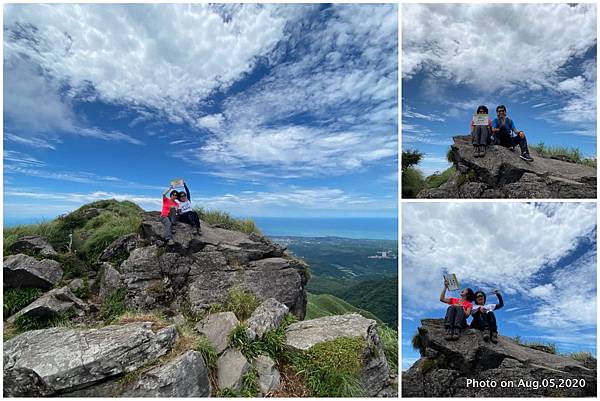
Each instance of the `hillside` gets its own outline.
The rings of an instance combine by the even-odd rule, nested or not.
[[[131,202],[102,201],[90,204],[48,223],[5,230],[4,287],[4,396],[167,397],[230,396],[394,396],[387,357],[395,354],[387,331],[374,320],[352,313],[321,317],[304,324],[307,302],[306,286],[309,275],[309,266],[260,234],[247,222],[237,227],[250,227],[249,233],[223,228],[221,224],[202,221],[202,233],[198,234],[185,224],[174,223],[173,245],[167,245],[162,237],[163,227],[157,212],[144,212]]]
[[[348,313],[357,313],[367,318],[375,320],[379,323],[383,322],[370,312],[357,308],[341,299],[329,294],[321,294],[317,295],[308,293],[308,301],[306,311],[306,318],[307,320],[325,316],[338,315]]]

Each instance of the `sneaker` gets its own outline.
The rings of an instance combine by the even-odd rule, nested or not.
[[[479,147],[478,145],[472,145],[474,146],[473,155],[475,157],[479,157],[480,152]]]
[[[530,154],[525,152],[520,155],[520,158],[528,162],[533,162],[533,158],[529,155]]]
[[[481,151],[480,157],[485,157],[487,150],[487,145],[485,145],[480,147]]]
[[[446,331],[445,340],[448,341],[452,341],[453,339],[453,330],[449,328],[447,328]]]
[[[172,239],[168,239],[167,244],[167,245],[171,246],[175,244],[175,243]]]
[[[491,334],[491,338],[490,338],[493,343],[496,344],[498,343],[498,333],[496,332],[492,332]]]
[[[483,340],[487,342],[488,341],[490,340],[490,336],[489,331],[485,330],[483,333]]]
[[[453,334],[453,340],[455,341],[459,339],[460,335],[460,329],[454,329]]]
[[[513,146],[511,146],[507,148],[511,151],[514,151],[515,149],[515,147]]]

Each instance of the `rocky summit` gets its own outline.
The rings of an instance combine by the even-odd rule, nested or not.
[[[596,359],[592,358],[581,361],[568,356],[553,354],[552,350],[541,347],[534,348],[520,344],[514,340],[500,335],[497,344],[485,341],[480,330],[466,329],[457,341],[446,341],[443,319],[423,319],[412,344],[420,349],[421,358],[402,374],[402,397],[595,397],[597,393],[597,372]]]
[[[457,171],[441,187],[423,190],[418,194],[418,198],[504,198],[529,199],[570,198],[585,199],[596,198],[597,172],[595,168],[555,158],[542,157],[535,150],[529,149],[534,161],[530,162],[521,159],[518,145],[514,151],[504,147],[495,145],[489,146],[485,157],[475,157],[470,136],[454,136],[449,155]]]
[[[345,315],[306,321],[308,265],[262,235],[231,230],[202,222],[201,234],[182,222],[173,224],[174,244],[168,246],[163,237],[163,227],[157,212],[145,212],[115,201],[102,201],[84,207],[56,221],[57,234],[65,226],[60,242],[55,232],[52,242],[58,251],[44,238],[37,236],[17,238],[4,259],[5,321],[3,365],[3,394],[7,397],[67,396],[72,397],[167,397],[260,396],[305,393],[306,383],[296,392],[297,378],[289,379],[291,365],[285,351],[301,357],[314,345],[346,337],[361,338],[366,348],[355,357],[362,367],[356,378],[362,385],[364,394],[392,397],[397,391],[390,383],[390,373],[381,340],[376,330],[376,322],[357,315]],[[93,229],[125,207],[135,211],[136,224],[127,235],[115,235],[94,248],[93,258],[81,245],[72,251],[64,246],[64,238],[73,237],[75,245],[95,236]],[[7,294],[11,297],[7,309]]]

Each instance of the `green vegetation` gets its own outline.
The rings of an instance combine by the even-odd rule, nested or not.
[[[100,311],[100,315],[103,320],[107,323],[111,322],[122,315],[126,312],[125,301],[125,297],[126,293],[124,288],[117,288],[110,293],[104,302],[101,306]]]
[[[226,212],[215,210],[209,210],[202,208],[193,209],[197,212],[200,219],[211,225],[230,230],[239,231],[248,234],[253,232],[255,233],[262,234],[252,219],[236,219]]]
[[[40,297],[43,293],[41,289],[37,288],[28,288],[25,287],[21,288],[17,288],[4,290],[3,295],[3,305],[4,317],[5,319],[11,316],[25,307]]]
[[[366,395],[361,386],[359,377],[363,364],[363,353],[366,348],[365,340],[361,338],[340,337],[334,340],[317,344],[305,352],[289,352],[286,357],[295,371],[305,377],[306,383],[311,392],[311,396],[318,397],[360,397]]]
[[[52,317],[44,317],[21,315],[14,320],[13,325],[17,333],[28,331],[60,326],[66,326],[70,324],[70,319],[73,315],[73,311],[68,311],[58,316]]]
[[[248,291],[246,291],[240,288],[232,288],[228,294],[225,306],[225,310],[233,312],[240,321],[245,321],[252,313],[260,303],[256,295]]]
[[[421,354],[422,356],[425,352],[425,346],[422,342],[422,339],[419,332],[417,331],[413,336],[411,340],[412,345],[413,349],[418,350]]]
[[[314,319],[319,317],[335,315],[341,315],[347,313],[358,313],[367,318],[375,320],[382,324],[381,320],[371,313],[362,309],[357,308],[341,299],[329,294],[321,294],[317,295],[308,293],[308,297],[307,310],[305,319],[307,320]]]
[[[536,151],[540,156],[549,158],[554,157],[560,158],[564,160],[596,168],[597,164],[597,159],[593,158],[586,158],[582,157],[580,150],[576,148],[561,147],[559,146],[552,147],[548,147],[542,142],[534,145],[530,145],[532,149]]]
[[[395,330],[385,325],[377,326],[377,332],[382,342],[383,347],[386,358],[390,367],[393,372],[398,372],[398,332]]]
[[[265,332],[261,340],[251,341],[247,334],[247,329],[245,325],[241,323],[236,326],[230,333],[228,337],[228,341],[229,345],[234,347],[240,351],[249,361],[253,359],[258,355],[266,355],[274,359],[280,359],[285,353],[285,331],[288,326],[296,320],[295,316],[286,313],[281,323],[277,329]]]
[[[199,336],[196,341],[193,349],[201,354],[208,369],[212,371],[217,368],[217,364],[218,356],[214,347],[210,342],[208,338],[204,336]]]
[[[428,188],[438,188],[449,180],[451,176],[455,174],[456,170],[457,169],[453,165],[440,174],[433,174],[429,176],[425,179],[425,183]]]
[[[239,351],[249,360],[253,359],[257,354],[256,350],[247,334],[247,328],[243,323],[239,323],[228,335],[228,345],[235,347]]]
[[[586,351],[579,351],[581,352],[576,352],[569,355],[572,358],[578,361],[583,362],[591,361],[595,359],[591,353],[592,352]]]
[[[534,349],[553,354],[557,354],[557,349],[555,343],[545,343],[537,341],[523,341],[520,336],[516,336],[512,339],[518,344],[530,348]]]
[[[60,264],[63,271],[63,280],[69,280],[75,278],[79,278],[84,276],[88,269],[86,263],[80,259],[73,253],[67,253],[63,254],[59,254],[56,259]]]
[[[425,178],[423,173],[419,170],[416,167],[423,157],[423,153],[415,150],[410,150],[402,152],[402,198],[416,198],[419,192],[425,189],[437,188],[448,181],[456,172],[456,168],[452,166],[447,169],[443,172],[438,174],[435,173]],[[455,157],[451,147],[445,155],[449,163],[455,164]]]
[[[458,186],[461,186],[465,184],[474,180],[475,178],[475,173],[473,170],[469,170],[468,173],[464,174],[464,173],[458,176],[456,181]]]

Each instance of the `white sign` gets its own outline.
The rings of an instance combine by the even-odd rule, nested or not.
[[[175,179],[171,180],[171,186],[174,188],[179,187],[183,187],[184,183],[184,182],[183,178],[177,178],[179,179]]]
[[[448,283],[448,289],[451,290],[458,290],[459,288],[459,283],[455,274],[447,274],[443,276],[445,277],[444,278]]]
[[[473,125],[478,126],[485,126],[489,124],[489,121],[488,114],[475,114],[473,117]]]

